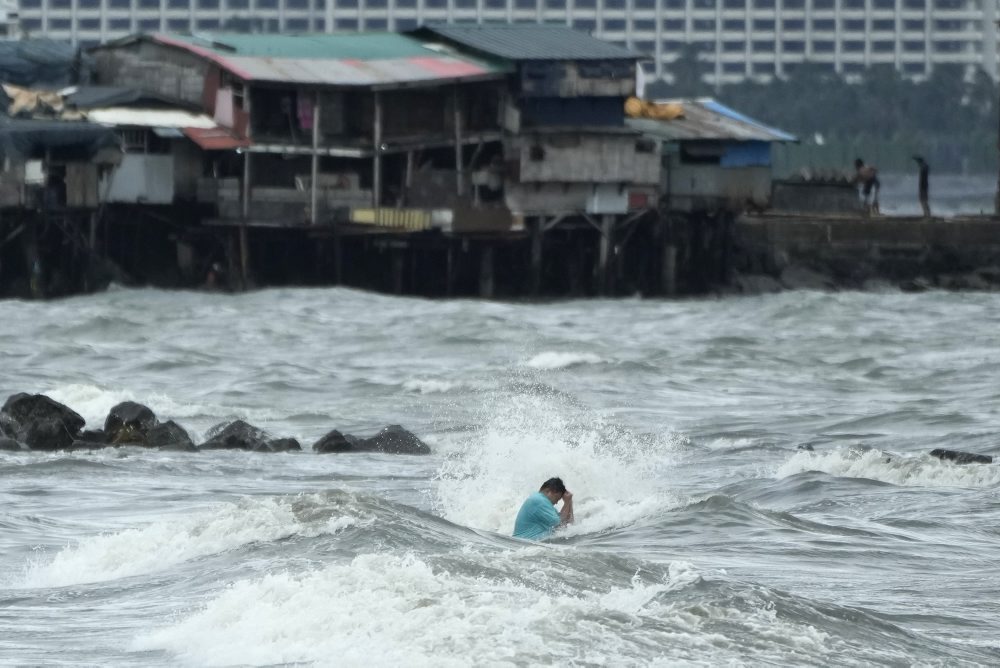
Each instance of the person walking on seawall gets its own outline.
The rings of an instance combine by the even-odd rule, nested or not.
[[[532,540],[539,540],[547,537],[558,527],[574,522],[573,503],[573,494],[568,491],[560,478],[555,477],[545,481],[537,492],[529,496],[522,505],[517,515],[513,535],[514,537]],[[556,511],[555,506],[561,500],[563,504],[560,511]]]
[[[861,185],[864,198],[864,209],[866,214],[879,214],[879,209],[878,195],[880,188],[880,182],[877,176],[877,170],[874,166],[866,165],[861,158],[857,158],[854,163],[856,171],[855,182]],[[869,205],[869,198],[873,195],[871,203]]]
[[[918,191],[918,195],[924,218],[931,218],[931,211],[929,205],[929,166],[922,156],[912,156],[917,163],[919,168]]]

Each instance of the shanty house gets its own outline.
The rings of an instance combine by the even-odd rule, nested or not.
[[[279,225],[355,220],[389,225],[405,215],[390,210],[413,206],[418,198],[420,175],[440,169],[449,170],[448,197],[463,197],[469,187],[468,163],[480,158],[484,144],[500,140],[497,111],[507,66],[489,59],[465,55],[438,43],[390,33],[310,35],[139,35],[98,47],[93,52],[100,84],[119,85],[125,82],[199,107],[214,123],[211,127],[185,127],[182,132],[209,155],[200,197],[217,203],[220,219],[252,224]]]
[[[672,113],[660,114],[660,118],[642,117],[656,114],[644,114],[637,105],[636,117],[627,118],[627,125],[659,143],[661,159],[660,191],[664,203],[673,210],[690,211],[725,209],[737,211],[767,207],[771,197],[772,179],[771,149],[774,143],[798,141],[794,136],[748,117],[712,99],[705,98],[688,100],[665,100],[651,106],[668,107]]]

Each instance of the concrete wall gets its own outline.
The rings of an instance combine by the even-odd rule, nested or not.
[[[120,165],[102,180],[101,191],[104,201],[118,203],[142,203],[163,205],[174,203],[174,157],[171,153],[166,155],[142,154],[125,154]]]
[[[689,164],[679,163],[677,155],[665,155],[661,191],[672,209],[684,211],[705,210],[724,208],[736,211],[743,211],[749,202],[762,207],[766,205],[770,197],[771,183],[771,167],[741,167],[735,168],[709,164]]]
[[[140,42],[114,47],[103,48],[94,52],[96,83],[100,85],[134,87],[195,105],[201,106],[207,67],[205,61],[180,50],[148,42]]]

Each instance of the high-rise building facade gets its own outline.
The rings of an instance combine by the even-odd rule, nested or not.
[[[911,77],[927,76],[937,64],[952,63],[981,68],[997,79],[997,0],[19,0],[20,27],[25,33],[89,44],[137,32],[209,32],[231,29],[297,33],[366,30],[406,30],[426,22],[533,22],[566,24],[649,55],[645,69],[651,77],[669,74],[669,66],[685,43],[695,43],[711,62],[709,79],[718,83],[787,74],[798,62],[819,62],[848,77],[874,64],[890,64]]]

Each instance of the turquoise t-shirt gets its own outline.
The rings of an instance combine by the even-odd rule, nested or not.
[[[535,540],[547,537],[561,522],[560,515],[551,502],[542,492],[536,492],[527,498],[520,509],[516,518],[513,537]]]

